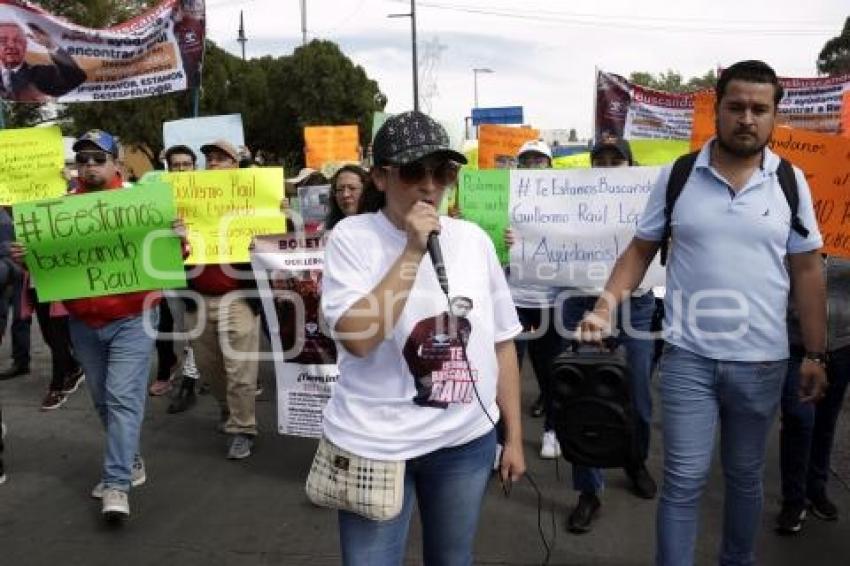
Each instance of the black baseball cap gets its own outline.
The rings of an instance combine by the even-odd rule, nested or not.
[[[467,164],[467,159],[463,154],[452,149],[448,135],[442,125],[423,113],[416,111],[410,111],[389,117],[375,135],[372,146],[374,164],[378,166],[387,165],[401,166],[434,155],[441,155],[461,164]]]

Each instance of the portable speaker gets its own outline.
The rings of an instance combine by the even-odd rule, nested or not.
[[[626,360],[624,347],[601,351],[596,347],[576,345],[554,358],[550,371],[551,418],[564,458],[571,463],[598,468],[617,468],[626,467],[637,460],[637,449],[633,411],[630,392],[630,375]]]

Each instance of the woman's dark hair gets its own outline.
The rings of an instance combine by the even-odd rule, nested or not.
[[[364,189],[361,193],[357,211],[359,213],[363,211],[361,210],[363,203],[367,185],[370,182],[369,175],[363,168],[357,165],[347,164],[340,168],[332,177],[330,181],[331,190],[330,207],[325,223],[325,229],[330,230],[340,221],[346,216],[339,206],[336,197],[335,191],[339,177],[343,173],[351,173],[357,175],[363,185]]]
[[[738,80],[746,82],[769,84],[774,85],[774,102],[777,107],[784,94],[784,90],[779,81],[775,72],[770,66],[763,62],[758,60],[747,60],[736,63],[722,71],[715,87],[716,97],[718,105],[726,91],[727,84],[733,80]]]

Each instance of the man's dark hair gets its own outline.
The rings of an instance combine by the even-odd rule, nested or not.
[[[762,61],[756,60],[748,60],[735,63],[722,71],[715,88],[717,102],[719,103],[725,93],[726,88],[729,82],[733,80],[738,80],[748,82],[770,84],[774,85],[774,102],[777,108],[784,94],[784,90],[780,83],[774,70],[768,65]]]
[[[188,155],[192,158],[193,165],[197,165],[197,157],[194,151],[189,147],[185,145],[176,145],[168,148],[165,153],[165,158],[166,164],[170,166],[170,160],[173,155],[178,154],[183,154]]]

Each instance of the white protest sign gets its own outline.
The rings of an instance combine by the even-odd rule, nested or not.
[[[638,219],[643,212],[650,192],[660,172],[659,167],[625,167],[621,168],[554,170],[511,170],[509,212],[509,221],[518,241],[511,249],[510,278],[512,282],[541,284],[554,287],[574,287],[601,292],[616,260],[623,252],[635,233]],[[664,285],[664,271],[656,257],[640,288]]]
[[[319,308],[321,281],[324,256],[324,239],[322,234],[278,234],[254,238],[251,261],[268,324],[276,377],[278,433],[309,437],[321,437],[323,410],[339,377],[336,349],[333,339],[323,332]]]

